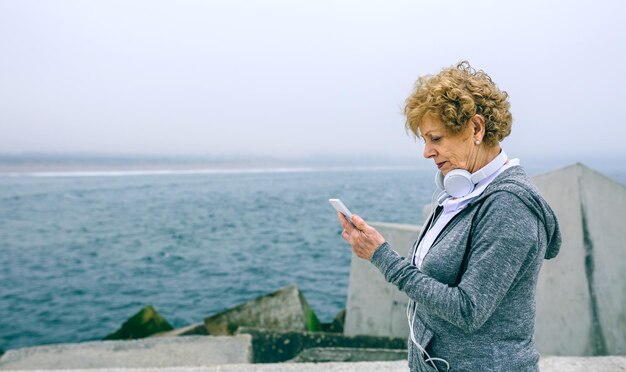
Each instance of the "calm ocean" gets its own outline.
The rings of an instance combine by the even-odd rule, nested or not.
[[[0,177],[0,350],[29,346],[100,339],[115,330],[129,317],[150,303],[175,327],[201,322],[205,317],[292,283],[297,284],[320,319],[327,323],[345,306],[351,253],[339,235],[341,230],[327,198],[339,197],[356,213],[368,220],[415,224],[421,223],[423,205],[430,201],[434,187],[434,170],[394,169],[308,170],[304,169],[219,172],[84,172],[79,174],[59,173],[13,176],[6,173]],[[626,170],[606,173],[621,182],[626,182]]]
[[[423,205],[432,198],[434,171],[404,169],[334,170],[270,170],[253,172],[145,174],[140,172],[63,174],[41,174],[37,176],[0,176],[0,348],[5,350],[27,346],[99,339],[114,331],[128,318],[145,305],[151,304],[175,327],[201,322],[205,317],[292,283],[297,284],[320,319],[327,323],[345,306],[351,252],[339,235],[341,229],[327,198],[340,197],[355,212],[369,220],[417,224],[421,219]]]

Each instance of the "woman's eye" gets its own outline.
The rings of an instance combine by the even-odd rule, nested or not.
[[[434,142],[438,142],[440,141],[442,137],[431,137],[431,141]]]

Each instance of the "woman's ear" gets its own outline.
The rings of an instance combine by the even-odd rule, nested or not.
[[[485,133],[485,120],[483,116],[478,114],[476,114],[470,119],[473,131],[473,135],[476,140],[482,141],[483,138]]]

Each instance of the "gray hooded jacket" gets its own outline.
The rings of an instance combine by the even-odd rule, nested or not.
[[[537,371],[539,356],[534,344],[535,295],[538,273],[544,258],[549,259],[557,256],[561,241],[558,224],[554,213],[520,166],[514,166],[499,174],[479,197],[474,199],[446,225],[434,242],[424,259],[420,270],[406,258],[399,256],[386,242],[376,250],[371,261],[382,273],[387,281],[395,285],[413,301],[416,309],[413,331],[416,339],[431,356],[446,359],[452,371]],[[429,371],[420,352],[409,339],[409,366],[412,371]],[[440,371],[446,371],[444,363],[435,362]]]

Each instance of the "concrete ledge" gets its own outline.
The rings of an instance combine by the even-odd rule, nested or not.
[[[562,371],[573,372],[603,371],[610,372],[626,371],[626,356],[587,357],[545,357],[541,359],[539,364],[541,372],[558,372]]]
[[[182,372],[186,371],[193,372],[314,372],[322,371],[331,372],[347,372],[351,371],[368,372],[383,372],[408,371],[407,361],[396,361],[394,362],[367,362],[345,363],[290,363],[268,364],[241,364],[217,365],[202,367],[141,368],[80,369],[63,370],[69,372]],[[613,356],[609,357],[546,357],[541,359],[539,369],[543,372],[586,372],[590,371],[619,372],[626,371],[626,356]]]
[[[55,372],[165,372],[266,372],[344,372],[352,371],[367,372],[385,372],[408,371],[407,361],[399,361],[397,362],[367,362],[345,363],[288,363],[266,364],[241,364],[219,365],[190,368],[186,367],[168,368],[130,368],[98,369],[63,370]]]
[[[251,335],[239,335],[237,336],[193,336],[170,338],[151,338],[128,341],[103,341],[72,344],[64,344],[34,347],[7,351],[0,359],[0,370],[46,370],[100,368],[110,369],[117,368],[169,367],[190,366],[200,366],[235,363],[249,363],[251,359]]]
[[[342,334],[317,332],[276,331],[263,329],[240,327],[237,334],[251,334],[253,352],[252,363],[277,363],[289,361],[306,349],[317,348],[350,348],[385,349],[406,350],[406,339],[372,336],[347,336]],[[356,359],[347,360],[343,359],[325,360],[335,362],[356,361]],[[373,361],[376,359],[368,358],[363,361]],[[391,360],[387,358],[379,360],[386,361]]]
[[[366,348],[332,347],[333,348],[318,347],[320,348],[311,348],[303,350],[299,355],[288,362],[293,363],[311,363],[334,362],[352,362],[375,361],[407,361],[407,350],[388,349]]]

